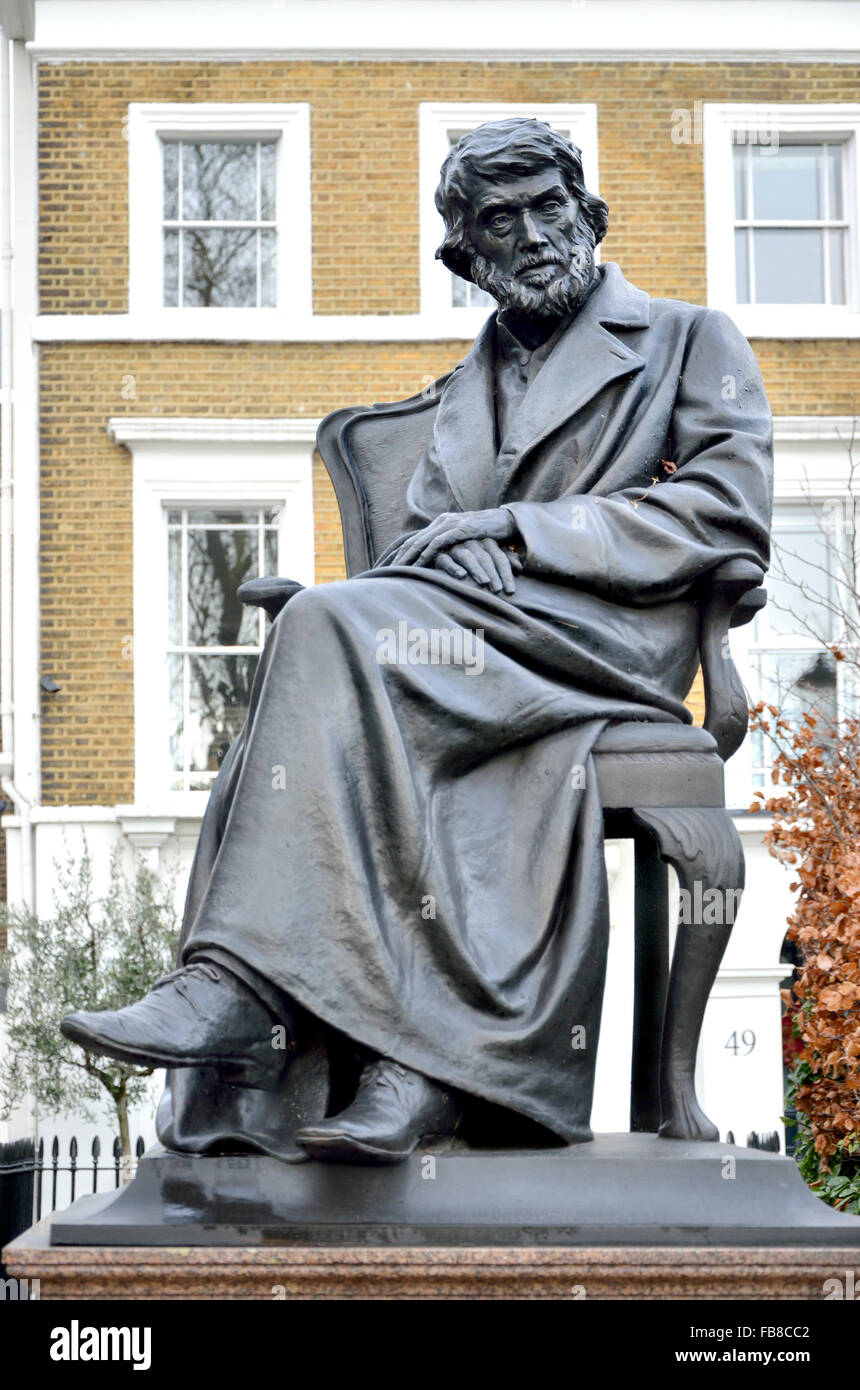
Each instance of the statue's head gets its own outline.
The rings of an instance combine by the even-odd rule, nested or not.
[[[571,312],[584,293],[594,273],[594,249],[607,232],[608,205],[585,188],[580,149],[548,125],[535,119],[516,118],[482,125],[461,138],[444,161],[435,200],[447,232],[436,254],[451,271],[488,291],[502,307],[530,317],[554,317]]]

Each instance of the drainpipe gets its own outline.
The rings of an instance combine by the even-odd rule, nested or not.
[[[20,823],[21,857],[21,888],[24,906],[35,907],[35,888],[31,804],[14,782],[13,625],[13,542],[14,470],[12,412],[13,381],[12,278],[12,96],[10,74],[10,42],[5,33],[0,33],[0,731],[2,738],[0,757],[0,786],[6,798],[11,801]]]

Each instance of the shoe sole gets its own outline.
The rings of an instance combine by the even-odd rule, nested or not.
[[[270,1069],[264,1069],[259,1063],[251,1062],[244,1058],[222,1058],[206,1061],[196,1057],[187,1057],[161,1053],[156,1047],[144,1053],[125,1048],[121,1044],[107,1043],[87,1027],[64,1021],[59,1025],[62,1035],[91,1053],[132,1065],[147,1067],[155,1066],[167,1068],[184,1067],[210,1067],[218,1070],[228,1084],[243,1088],[262,1089],[274,1089],[277,1085],[283,1069],[283,1063],[274,1078]]]
[[[394,1164],[405,1161],[417,1146],[418,1141],[407,1149],[399,1150],[383,1149],[351,1138],[344,1133],[327,1132],[295,1137],[296,1141],[311,1157],[324,1162],[337,1162],[372,1165]]]

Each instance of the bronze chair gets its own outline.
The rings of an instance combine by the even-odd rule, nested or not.
[[[730,627],[748,623],[765,602],[761,568],[743,561],[730,561],[708,572],[695,599],[699,610],[699,649],[707,703],[704,727],[629,720],[608,726],[594,751],[608,838],[633,838],[635,846],[635,979],[630,1129],[657,1132],[666,1113],[678,1114],[677,1078],[685,1076],[694,1107],[693,1072],[704,1011],[732,925],[697,925],[678,932],[670,970],[669,943],[668,863],[675,868],[681,888],[693,895],[698,881],[701,902],[709,889],[742,890],[744,878],[743,852],[735,825],[725,809],[723,763],[740,745],[747,731],[747,701],[725,639]],[[430,439],[444,377],[422,393],[401,402],[338,410],[321,421],[317,445],[334,487],[341,514],[347,574],[360,575],[402,530],[406,489]],[[301,585],[281,578],[263,578],[244,583],[238,591],[243,602],[264,607],[272,619]],[[688,1116],[687,1131],[696,1129],[695,1116]],[[690,1137],[689,1132],[676,1135],[664,1125],[668,1137]],[[677,1006],[683,992],[686,1008]]]

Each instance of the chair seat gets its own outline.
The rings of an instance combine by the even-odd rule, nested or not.
[[[600,738],[595,748],[595,754],[670,753],[698,753],[715,754],[717,749],[716,741],[710,733],[698,726],[675,723],[652,721],[625,721],[608,726]]]
[[[720,807],[724,806],[724,770],[714,737],[701,727],[656,721],[626,721],[607,727],[595,748],[595,763],[604,811],[612,812],[651,808]]]

